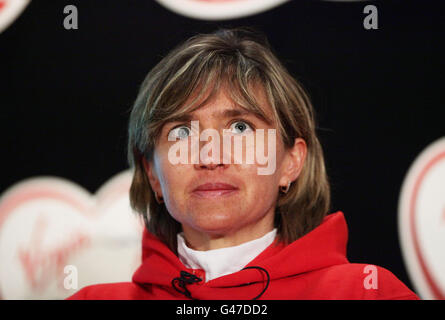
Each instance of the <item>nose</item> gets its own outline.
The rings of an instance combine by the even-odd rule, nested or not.
[[[223,169],[227,167],[229,165],[221,163],[217,164],[213,163],[208,164],[200,163],[199,164],[195,164],[195,169],[202,170],[202,169],[213,170],[217,169],[218,167],[222,167]]]
[[[225,156],[224,153],[225,151],[223,145],[223,137],[221,133],[215,130],[211,138],[206,141],[199,141],[199,152],[195,155],[199,158],[195,160],[194,168],[197,170],[214,170],[219,168],[222,169],[226,169],[229,165],[227,160],[224,161]],[[213,136],[218,133],[219,137]]]
[[[207,170],[214,170],[219,168],[224,169],[225,169],[230,165],[228,164],[223,162],[223,160],[222,149],[220,152],[218,157],[218,155],[214,155],[215,151],[212,148],[211,155],[205,151],[204,154],[198,153],[200,154],[198,162],[194,165],[195,169],[200,170],[206,169]],[[204,150],[201,147],[200,150]]]

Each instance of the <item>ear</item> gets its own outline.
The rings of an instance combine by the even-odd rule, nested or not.
[[[149,180],[151,186],[154,192],[155,192],[160,196],[162,196],[161,188],[160,185],[159,180],[155,172],[153,162],[149,162],[145,157],[142,157],[142,161],[145,172]]]
[[[292,182],[296,180],[300,174],[302,170],[305,160],[307,153],[307,146],[305,141],[301,138],[296,138],[293,147],[287,151],[281,179],[279,185],[286,186],[288,182]]]

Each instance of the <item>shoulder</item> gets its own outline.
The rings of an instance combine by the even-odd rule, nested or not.
[[[319,278],[324,285],[333,286],[339,299],[367,299],[390,300],[415,300],[419,299],[416,294],[412,291],[390,271],[380,266],[370,264],[348,263],[334,266],[319,270]]]
[[[123,300],[136,299],[141,296],[143,290],[138,286],[131,282],[121,282],[117,283],[110,283],[91,285],[84,287],[75,293],[71,296],[66,299],[68,300]]]

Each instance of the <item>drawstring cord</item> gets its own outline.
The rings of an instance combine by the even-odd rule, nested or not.
[[[202,279],[192,274],[185,271],[181,271],[180,273],[180,277],[177,277],[173,279],[171,283],[173,287],[175,290],[189,298],[193,299],[190,292],[187,288],[186,285],[196,283],[202,281]],[[177,287],[176,284],[178,282],[178,286],[183,289],[182,290]]]
[[[173,279],[171,283],[173,288],[180,293],[191,299],[197,299],[192,297],[190,291],[185,287],[189,284],[196,283],[202,281],[202,279],[193,274],[189,273],[185,271],[180,271],[180,276]],[[251,269],[257,269],[265,273],[267,277],[266,285],[262,291],[255,297],[251,300],[256,300],[262,296],[267,289],[269,285],[270,281],[270,276],[266,269],[258,266],[250,266],[242,269],[242,270]]]
[[[242,269],[242,270],[251,269],[257,269],[264,272],[266,274],[267,278],[266,286],[264,288],[260,293],[260,294],[253,298],[252,300],[256,300],[262,296],[267,289],[269,285],[270,281],[270,276],[267,270],[261,267],[257,266],[250,266]]]

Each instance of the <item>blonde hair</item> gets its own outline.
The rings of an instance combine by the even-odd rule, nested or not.
[[[296,138],[303,138],[307,145],[307,155],[302,171],[287,193],[279,197],[276,207],[275,223],[280,241],[291,243],[319,225],[330,208],[330,190],[325,168],[323,153],[316,131],[313,107],[308,96],[302,87],[289,73],[272,52],[267,40],[264,36],[249,29],[223,29],[210,34],[200,34],[192,37],[173,50],[158,63],[148,74],[142,84],[130,116],[128,134],[128,163],[135,169],[130,192],[130,202],[133,209],[143,215],[147,229],[168,245],[172,251],[176,253],[176,235],[181,229],[180,224],[170,216],[164,204],[158,204],[143,166],[143,157],[151,161],[156,143],[164,124],[179,115],[185,114],[197,109],[211,99],[222,85],[228,86],[230,95],[234,102],[266,120],[274,122],[286,148],[291,148]],[[253,87],[259,84],[263,88],[272,109],[274,119],[268,119],[263,110],[258,106]]]

